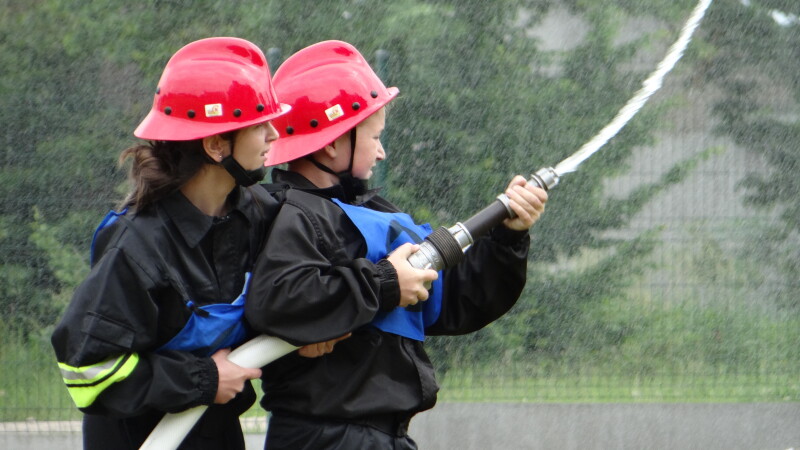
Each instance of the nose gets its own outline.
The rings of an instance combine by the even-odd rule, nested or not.
[[[265,137],[266,142],[271,142],[279,138],[279,134],[278,132],[271,122],[267,122],[267,126],[266,139]]]
[[[386,153],[381,141],[379,139],[378,143],[377,160],[384,160],[386,157]]]

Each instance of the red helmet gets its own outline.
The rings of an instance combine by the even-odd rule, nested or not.
[[[229,37],[214,37],[189,43],[174,54],[167,64],[158,85],[151,110],[134,132],[135,136],[143,139],[177,141],[193,140],[246,127],[271,120],[289,111],[290,107],[279,102],[272,85],[269,68],[263,53],[257,46],[247,40]]]
[[[329,144],[390,102],[400,91],[395,87],[387,88],[355,47],[343,41],[324,41],[302,49],[287,59],[279,68],[274,77],[274,87],[278,96],[292,106],[291,112],[275,120],[273,124],[282,136],[274,142],[268,155],[266,165],[271,166],[294,160],[314,152]]]

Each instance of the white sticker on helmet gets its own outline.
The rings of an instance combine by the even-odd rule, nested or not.
[[[222,111],[222,104],[219,103],[215,104],[205,104],[205,113],[206,117],[217,117],[222,116],[223,112]]]
[[[335,105],[325,110],[325,113],[329,121],[332,121],[344,115],[344,113],[342,107],[338,104]]]

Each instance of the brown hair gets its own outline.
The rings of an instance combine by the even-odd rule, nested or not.
[[[182,186],[200,170],[205,163],[214,163],[206,154],[203,148],[202,139],[191,141],[152,141],[145,144],[136,145],[122,151],[118,161],[121,167],[130,158],[131,164],[128,177],[131,188],[119,208],[129,207],[135,210],[141,210],[178,189]]]

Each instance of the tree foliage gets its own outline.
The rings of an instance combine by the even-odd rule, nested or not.
[[[800,4],[790,0],[760,0],[745,3],[729,1],[714,9],[707,24],[708,48],[704,54],[698,75],[715,84],[725,93],[715,105],[715,114],[720,120],[717,132],[731,138],[758,158],[766,167],[766,171],[753,170],[741,185],[749,204],[765,214],[776,213],[780,218],[779,224],[765,231],[763,240],[753,247],[753,255],[761,259],[767,268],[778,269],[783,278],[777,293],[784,306],[796,311],[800,306],[800,284],[797,279],[800,268],[800,140],[800,22]],[[794,18],[794,22],[782,23],[778,14]]]

